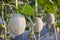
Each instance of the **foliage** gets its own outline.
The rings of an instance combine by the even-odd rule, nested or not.
[[[30,5],[26,4],[24,4],[22,12],[24,15],[34,15],[34,10]]]
[[[60,0],[57,0],[57,5],[60,6]]]
[[[3,0],[4,3],[10,3],[11,1],[15,1],[13,0]]]
[[[39,34],[39,32],[35,32],[35,34]]]
[[[44,5],[50,2],[48,1],[50,0],[37,0],[38,4],[40,5]]]
[[[55,13],[56,11],[56,6],[54,4],[50,3],[48,5],[47,3],[44,7],[46,12],[49,13]]]
[[[60,22],[58,22],[57,24],[57,28],[58,26],[60,29]]]
[[[53,0],[54,3],[58,6],[60,6],[60,0]]]
[[[55,16],[56,18],[56,20],[60,20],[60,12],[57,12]]]
[[[0,23],[0,28],[4,28],[3,27]]]
[[[22,4],[23,6],[20,5],[20,4],[18,4],[18,8],[15,7],[17,5],[15,5],[16,0],[0,0],[0,1],[3,1],[5,4],[9,4],[9,5],[5,5],[3,10],[4,11],[4,16],[3,17],[6,18],[6,21],[8,25],[8,21],[7,21],[7,18],[8,20],[10,19],[8,18],[10,15],[14,13],[15,14],[16,13],[16,10],[17,12],[22,14],[25,15],[25,16],[28,15],[27,17],[29,17],[29,16],[33,16],[34,14],[36,12],[34,11],[35,9],[34,8],[35,8],[35,0],[30,0],[28,1],[30,4],[25,4],[27,0],[22,0],[24,4]],[[56,15],[55,14],[57,20],[59,20],[60,19],[60,12],[58,12],[56,13],[56,10],[59,11],[56,9],[56,7],[59,9],[58,7],[60,7],[60,0],[52,0],[52,2],[50,2],[49,0],[37,0],[38,6],[43,6],[43,10],[46,11],[47,13],[56,13]],[[0,7],[0,16],[2,15],[2,5],[0,4],[1,5]],[[60,27],[60,23],[57,23],[57,26]],[[3,26],[0,24],[0,28],[3,28]],[[29,30],[29,28],[27,27],[26,30]],[[35,34],[38,34],[38,32],[36,32]],[[13,5],[13,6],[10,6],[10,5]],[[34,17],[31,17],[31,19]],[[38,11],[40,11],[39,9]],[[12,3],[12,2],[14,2]],[[52,2],[54,2],[52,3]],[[44,13],[45,14],[45,12]],[[27,18],[26,19],[27,20]],[[14,5],[13,4],[14,4]],[[56,5],[57,5],[57,6]],[[13,7],[14,6],[14,7]],[[38,8],[38,7],[37,7]]]
[[[23,9],[23,6],[18,5],[18,10],[17,8],[18,13],[21,13]]]
[[[38,0],[38,4],[41,5],[45,6],[44,7],[44,10],[48,13],[55,13],[56,11],[56,5],[55,7],[54,3],[52,3],[48,0],[39,0],[41,1]]]

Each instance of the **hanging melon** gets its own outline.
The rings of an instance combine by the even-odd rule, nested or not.
[[[54,24],[55,20],[54,14],[52,13],[50,13],[46,15],[46,20],[47,24]]]
[[[41,31],[43,27],[43,23],[42,19],[41,19],[37,17],[35,17],[33,22],[35,23],[34,32],[40,32]]]
[[[8,24],[8,28],[12,34],[16,35],[20,35],[24,32],[26,25],[26,21],[23,15],[19,14],[14,14],[10,19]]]

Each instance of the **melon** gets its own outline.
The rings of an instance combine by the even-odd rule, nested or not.
[[[55,20],[54,14],[50,13],[46,15],[46,23],[49,24],[54,24]]]
[[[35,17],[33,21],[34,24],[35,22],[34,32],[40,32],[42,30],[43,26],[43,22],[41,18],[37,17]]]
[[[9,20],[8,24],[8,28],[11,33],[15,35],[20,35],[24,32],[26,25],[26,21],[24,16],[20,14],[16,14],[12,15],[12,16]]]

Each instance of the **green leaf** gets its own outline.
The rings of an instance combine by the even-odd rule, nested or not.
[[[41,4],[39,5],[44,4],[44,0],[37,0],[38,4]]]
[[[17,8],[19,14],[20,12],[21,14],[23,7],[19,5],[18,5],[18,10]]]
[[[47,13],[55,13],[56,11],[56,5],[55,7],[54,3],[52,3],[48,0],[39,0],[37,1],[39,5],[43,5],[45,10],[46,10]]]
[[[44,5],[50,1],[48,0],[37,0],[38,4],[40,5]]]
[[[0,23],[0,28],[4,28],[3,27]]]
[[[2,9],[2,5],[0,5],[0,15],[1,17]]]
[[[56,6],[54,4],[50,3],[48,5],[47,3],[44,7],[47,13],[55,13],[56,11]]]
[[[60,0],[57,0],[57,5],[60,6]]]
[[[34,15],[34,10],[30,5],[26,4],[24,4],[22,12],[24,15]]]
[[[34,32],[35,34],[39,34],[39,32]]]
[[[58,6],[60,6],[60,0],[53,0],[54,3]]]
[[[58,22],[57,24],[57,28],[58,26],[60,29],[60,22]]]
[[[26,27],[25,30],[29,30],[29,27]]]

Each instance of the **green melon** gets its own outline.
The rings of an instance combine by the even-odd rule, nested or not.
[[[38,18],[40,17],[35,17],[33,22],[36,24],[34,28],[34,32],[40,32],[41,31],[43,27],[43,23],[42,19]]]
[[[46,15],[46,23],[49,24],[54,24],[55,20],[55,18],[53,13],[50,13]]]
[[[11,33],[15,35],[20,35],[24,32],[26,25],[26,21],[24,16],[20,14],[14,14],[10,19],[8,23],[8,28]]]

